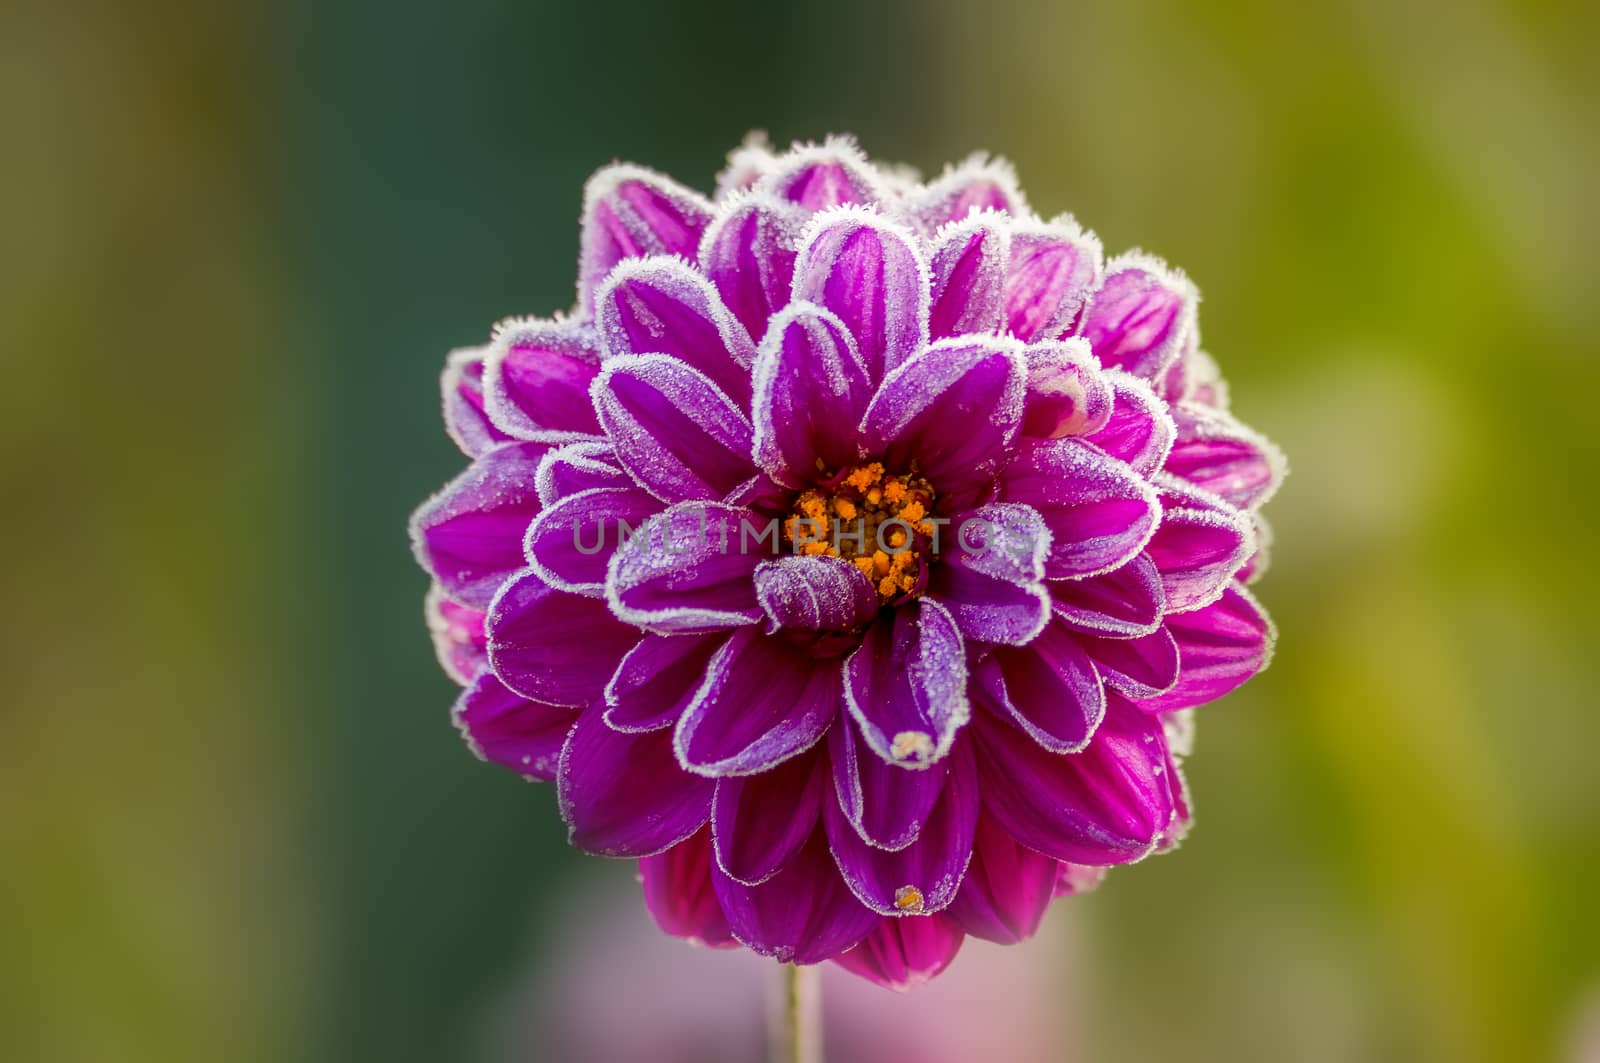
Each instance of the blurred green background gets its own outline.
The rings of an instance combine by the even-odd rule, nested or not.
[[[569,305],[582,179],[614,156],[649,164],[704,188],[747,128],[767,128],[778,143],[852,130],[871,154],[932,170],[979,147],[1010,156],[1040,211],[1071,210],[1114,251],[1137,243],[1184,267],[1202,288],[1204,338],[1232,381],[1235,409],[1288,450],[1294,475],[1268,511],[1278,532],[1273,571],[1259,590],[1283,630],[1275,666],[1240,693],[1204,711],[1190,777],[1198,827],[1179,853],[1113,874],[1102,892],[1064,905],[1078,939],[1074,1027],[1055,1050],[1064,1059],[1521,1061],[1577,1058],[1576,1031],[1600,999],[1600,714],[1592,682],[1597,360],[1596,15],[1579,3],[1096,4],[701,5],[393,4],[24,3],[0,9],[0,324],[8,598],[0,775],[0,1056],[21,1061],[483,1059],[485,1011],[564,923],[552,898],[632,870],[566,851],[551,794],[478,764],[458,745],[419,610],[425,583],[406,551],[405,516],[462,461],[438,428],[436,373],[447,348],[481,341],[494,319]]]

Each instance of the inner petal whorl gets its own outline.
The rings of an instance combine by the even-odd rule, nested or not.
[[[820,483],[796,496],[790,516],[783,523],[784,539],[797,554],[838,556],[855,564],[874,586],[881,602],[888,604],[919,596],[926,586],[927,566],[937,542],[937,526],[943,521],[931,515],[936,497],[931,485],[913,469],[903,474],[890,474],[879,461],[844,469],[830,475],[819,466]]]

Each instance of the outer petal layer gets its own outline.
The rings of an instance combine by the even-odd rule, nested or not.
[[[487,451],[413,514],[411,531],[416,558],[453,600],[483,610],[505,579],[524,566],[522,541],[529,524],[541,508],[534,481],[541,457],[551,448],[546,443],[507,443]]]
[[[1253,528],[1247,516],[1219,498],[1171,477],[1162,480],[1162,525],[1148,543],[1147,552],[1161,572],[1168,612],[1185,612],[1208,604],[1221,595],[1236,571],[1246,562],[1254,548]]]
[[[714,788],[712,781],[681,771],[673,759],[670,732],[659,731],[643,734],[622,734],[605,725],[600,706],[595,705],[581,713],[562,752],[557,797],[574,846],[599,855],[640,857],[654,855],[695,834],[708,820]]]
[[[556,778],[560,755],[567,736],[578,714],[574,708],[546,704],[526,699],[512,691],[490,672],[483,672],[458,698],[452,714],[456,725],[473,751],[480,759],[506,767],[530,779],[548,782]]]
[[[992,657],[980,663],[974,671],[974,687],[982,703],[1023,730],[1042,747],[1055,753],[1077,753],[1089,743],[1105,714],[1105,695],[1095,663],[1079,644],[1079,637],[1058,621],[1050,624],[1036,640],[1026,646],[997,649]]]
[[[530,570],[510,579],[491,603],[486,622],[489,661],[496,674],[510,687],[527,698],[554,704],[583,706],[599,698],[616,665],[641,636],[638,631],[616,620],[603,601],[558,591]]]
[[[424,615],[440,665],[449,677],[463,686],[470,684],[481,670],[487,666],[486,639],[483,628],[484,612],[448,600],[437,585],[431,585],[425,598]]]
[[[1160,625],[1165,608],[1165,597],[1160,571],[1148,556],[1141,553],[1120,568],[1098,576],[1053,582],[1051,586],[1055,615],[1071,629],[1081,633],[1119,638],[1127,638],[1150,634]]]
[[[723,778],[718,783],[713,805],[712,820],[716,857],[722,870],[740,883],[753,886],[770,878],[804,845],[815,828],[828,787],[825,756],[814,753],[793,758],[770,771],[751,776]]]
[[[754,951],[785,962],[808,964],[831,958],[858,944],[877,924],[879,916],[861,904],[845,886],[828,851],[820,824],[809,840],[776,875],[757,886],[747,886],[732,879],[718,867],[713,867],[713,886],[735,936]]]
[[[1162,516],[1154,488],[1125,464],[1112,459],[1091,445],[1070,437],[1051,440],[1025,440],[1000,477],[1000,500],[1031,506],[1040,513],[1051,532],[1051,546],[1044,564],[1045,576],[1054,579],[1087,577],[1115,570],[1134,558],[1147,545]]]
[[[1003,944],[1013,944],[1034,935],[1053,897],[1061,863],[1018,844],[990,815],[980,816],[975,838],[973,856],[960,890],[948,913],[969,934]]]
[[[485,347],[458,349],[450,353],[441,377],[441,393],[446,433],[468,457],[476,457],[491,447],[512,438],[493,425],[485,409],[483,382]]]
[[[1143,474],[1148,475],[1161,467],[1172,449],[1176,430],[1168,407],[1144,381],[1119,370],[1104,374],[1111,387],[1113,398],[1109,416],[1102,426],[1088,434],[1087,438],[1106,453],[1127,463]]]
[[[601,438],[570,443],[549,452],[541,460],[536,473],[536,485],[539,499],[544,506],[550,506],[564,498],[585,491],[600,488],[626,488],[636,486],[633,480],[622,468],[610,443]]]
[[[1025,217],[1027,210],[1026,201],[1010,162],[977,153],[953,167],[913,196],[908,206],[911,212],[929,232],[937,231],[944,224],[966,218],[973,212],[987,210],[1006,213],[1015,218]]]
[[[1011,258],[1006,285],[1004,323],[1012,335],[1027,342],[1055,339],[1071,329],[1081,315],[1087,299],[1100,276],[1101,252],[1099,241],[1066,216],[1047,223],[1021,223],[1013,228]]]
[[[1176,407],[1178,439],[1165,463],[1166,470],[1245,509],[1257,508],[1270,498],[1281,483],[1286,471],[1286,463],[1281,453],[1274,445],[1226,413],[1195,404]]]
[[[942,914],[881,919],[872,933],[855,948],[836,959],[840,966],[887,988],[903,992],[925,983],[944,970],[955,957],[964,939],[964,934],[958,921]]]
[[[878,202],[884,193],[878,173],[852,140],[842,137],[830,137],[823,144],[799,146],[770,162],[756,183],[756,191],[807,211],[818,211],[849,204],[869,205]]]
[[[514,437],[533,440],[563,440],[577,436],[598,434],[600,427],[588,398],[590,385],[599,369],[599,353],[592,330],[567,322],[529,320],[508,323],[499,327],[484,368],[483,384],[487,412],[495,424]]]
[[[743,413],[706,376],[674,357],[658,356],[619,357],[609,362],[594,384],[593,395],[596,411],[615,448],[617,459],[641,486],[666,502],[722,499],[755,473],[749,459],[752,430]]]
[[[1131,252],[1108,263],[1105,280],[1094,296],[1080,330],[1104,366],[1122,368],[1146,380],[1155,381],[1173,364],[1194,326],[1196,294],[1187,280],[1148,256]]]
[[[659,855],[641,859],[639,868],[646,906],[662,930],[671,935],[714,948],[728,948],[737,946],[712,888],[711,871],[712,859],[709,830],[702,830]]]
[[[1113,413],[1113,392],[1106,374],[1100,371],[1086,342],[1075,337],[1064,340],[1033,344],[1026,349],[1029,377],[1022,434],[1039,438],[1092,435],[1104,428]]]
[[[787,304],[791,290],[798,239],[804,216],[803,212],[770,196],[747,195],[720,211],[703,238],[700,250],[701,266],[720,294],[724,303],[755,340],[766,332],[769,320]]]
[[[1007,832],[1028,848],[1062,860],[1096,866],[1129,863],[1150,853],[1173,821],[1175,805],[1167,771],[1165,737],[1159,722],[1114,695],[1102,723],[1084,752],[1058,755],[1044,750],[1019,729],[984,712],[976,720],[985,807]]]
[[[653,258],[630,261],[614,271],[596,297],[596,319],[606,358],[634,355],[670,354],[708,378],[741,409],[749,407],[749,371],[754,355],[753,343],[744,326],[734,318],[706,277],[678,259]]]
[[[582,223],[579,274],[580,303],[586,308],[592,305],[592,295],[609,272],[623,259],[658,254],[692,256],[710,217],[712,207],[702,197],[666,177],[638,166],[619,164],[601,169],[587,183]]]
[[[932,286],[930,332],[933,339],[972,333],[990,333],[998,330],[1002,322],[1007,264],[1010,258],[1010,232],[1004,216],[992,212],[977,214],[942,228],[934,245],[931,258]]]
[[[621,660],[605,689],[606,722],[615,729],[626,732],[650,731],[675,724],[689,706],[703,683],[709,661],[726,639],[721,633],[669,636],[647,633]]]
[[[659,501],[643,490],[632,486],[623,488],[599,488],[565,497],[540,513],[529,527],[525,542],[526,560],[543,578],[558,589],[599,597],[604,593],[608,562],[624,537],[663,507]]]
[[[1200,609],[1168,618],[1167,625],[1179,648],[1182,666],[1177,683],[1170,691],[1139,703],[1147,711],[1167,712],[1208,703],[1228,693],[1269,665],[1276,632],[1269,618],[1248,591],[1235,583],[1215,602]]]

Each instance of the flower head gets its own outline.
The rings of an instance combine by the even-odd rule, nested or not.
[[[977,157],[926,183],[874,166],[848,140],[774,153],[756,141],[734,152],[713,201],[637,166],[602,169],[585,192],[577,306],[569,317],[505,321],[487,346],[452,354],[443,376],[446,426],[473,462],[414,516],[416,556],[435,581],[427,612],[444,668],[465,685],[454,718],[476,753],[533,779],[554,780],[573,844],[596,854],[640,858],[647,905],[667,932],[806,964],[828,959],[885,984],[908,986],[942,970],[967,934],[1010,943],[1031,935],[1053,897],[1094,886],[1105,869],[1175,845],[1190,818],[1178,762],[1187,751],[1188,710],[1229,692],[1268,663],[1273,630],[1244,584],[1263,570],[1261,506],[1284,475],[1278,452],[1231,416],[1216,365],[1198,349],[1195,288],[1181,275],[1141,252],[1104,260],[1098,240],[1065,216],[1045,221],[1028,209],[1009,166]]]

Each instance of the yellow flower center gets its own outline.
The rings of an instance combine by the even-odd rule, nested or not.
[[[871,462],[829,476],[822,468],[822,485],[800,494],[783,526],[784,538],[798,554],[837,556],[851,562],[867,576],[883,604],[920,593],[919,583],[923,568],[923,543],[934,534],[931,512],[935,496],[929,483],[914,472],[890,476],[881,463]]]

